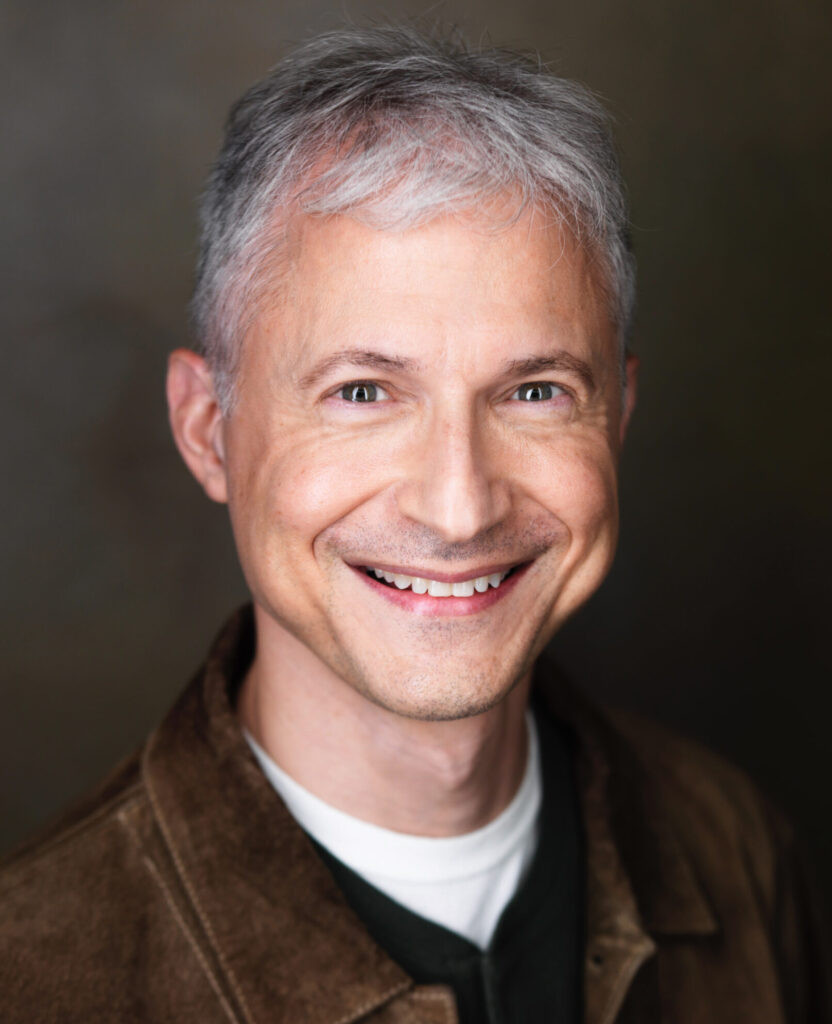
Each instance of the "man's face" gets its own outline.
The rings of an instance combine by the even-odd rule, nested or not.
[[[617,533],[616,464],[623,429],[616,334],[589,263],[571,237],[536,213],[497,231],[470,217],[444,217],[405,232],[378,232],[346,217],[298,221],[291,269],[272,307],[258,316],[244,342],[238,380],[238,402],[222,428],[227,492],[240,560],[258,608],[258,629],[301,640],[319,665],[371,700],[399,714],[426,719],[457,718],[483,711],[505,697],[564,619],[594,591],[610,566]]]

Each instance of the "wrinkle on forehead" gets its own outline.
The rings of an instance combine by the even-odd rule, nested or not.
[[[291,269],[282,275],[278,293],[260,319],[260,327],[273,325],[284,340],[281,355],[299,376],[308,371],[303,360],[325,354],[329,336],[337,332],[338,347],[376,344],[380,322],[405,339],[410,330],[424,331],[437,344],[432,353],[437,363],[468,357],[467,374],[479,357],[469,346],[453,345],[454,338],[464,332],[469,340],[515,329],[518,341],[542,333],[573,331],[576,320],[597,322],[599,331],[609,324],[603,292],[598,283],[597,268],[569,230],[533,209],[518,222],[496,233],[477,214],[447,214],[421,226],[401,231],[378,231],[342,215],[294,218]],[[553,287],[552,271],[566,259],[573,265],[573,273],[555,274],[559,285]],[[513,244],[502,244],[507,232],[515,235]],[[523,282],[524,294],[516,295],[516,280]]]

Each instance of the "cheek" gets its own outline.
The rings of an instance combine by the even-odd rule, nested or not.
[[[335,442],[326,436],[304,437],[296,434],[291,441],[261,446],[257,455],[249,459],[244,471],[234,475],[230,505],[236,531],[245,533],[245,546],[250,549],[273,548],[276,556],[297,558],[304,552],[310,554],[319,535],[367,501],[384,486],[391,462],[386,458],[374,458],[366,449]],[[299,564],[295,570],[304,571]]]
[[[617,519],[617,491],[615,467],[607,445],[588,443],[571,444],[567,449],[561,449],[538,463],[534,475],[534,493],[537,501],[561,519],[570,531],[573,543],[591,542],[611,526],[614,530]]]

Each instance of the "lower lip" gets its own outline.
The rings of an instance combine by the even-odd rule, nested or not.
[[[422,595],[414,593],[411,589],[400,590],[394,587],[385,585],[369,575],[362,569],[351,567],[363,581],[377,593],[393,604],[409,612],[421,615],[449,617],[473,615],[491,607],[509,594],[532,563],[528,563],[515,571],[496,588],[491,587],[483,593],[475,592],[472,596],[460,597],[434,597],[427,594]]]

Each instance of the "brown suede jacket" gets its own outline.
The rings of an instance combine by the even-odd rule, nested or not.
[[[120,766],[95,795],[13,856],[0,875],[0,1018],[6,1024],[137,1022],[284,1024],[452,1024],[456,1018],[453,995],[441,986],[417,986],[374,942],[346,904],[330,875],[255,763],[234,716],[232,691],[253,651],[251,611],[242,611],[225,628],[202,670],[139,753]],[[584,1019],[587,1023],[764,1024],[829,1021],[828,973],[789,830],[741,773],[696,746],[643,722],[594,710],[540,665],[537,682],[554,712],[575,731],[580,746],[578,773],[587,858]]]

